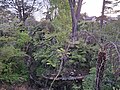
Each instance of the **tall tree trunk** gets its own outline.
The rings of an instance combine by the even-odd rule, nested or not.
[[[77,22],[75,14],[75,8],[73,7],[75,7],[72,1],[73,0],[69,0],[70,9],[71,11],[72,23],[72,39],[74,39],[76,30],[77,28],[77,24],[76,26]]]
[[[103,24],[103,20],[105,7],[105,0],[103,0],[102,12],[100,22],[100,27],[102,30]]]
[[[84,0],[78,0],[77,5],[77,10],[75,10],[75,6],[76,4],[75,0],[68,0],[69,2],[71,12],[72,22],[72,39],[74,43],[75,39],[75,38],[77,30],[77,26],[80,15],[81,8],[82,6],[82,1]]]
[[[78,3],[77,11],[76,12],[76,17],[78,21],[80,19],[80,15],[82,4],[83,0],[79,0]]]

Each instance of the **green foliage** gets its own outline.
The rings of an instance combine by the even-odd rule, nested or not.
[[[0,79],[1,81],[10,83],[23,82],[27,80],[28,79],[28,75],[27,72],[28,74],[27,68],[24,62],[23,57],[25,56],[25,52],[21,51],[21,46],[22,48],[24,44],[30,40],[30,38],[27,32],[23,31],[25,32],[21,32],[17,29],[22,27],[15,26],[15,22],[13,22],[9,24],[8,23],[4,23],[4,26],[0,25],[2,27],[1,29],[3,30],[3,34],[5,34],[1,37],[0,38]]]
[[[82,67],[83,65],[83,67],[87,64],[85,64],[87,61],[85,56],[87,49],[86,47],[82,46],[82,44],[78,45],[77,44],[75,49],[70,51],[71,56],[70,54],[70,60],[72,60],[74,64],[76,62],[82,63],[79,65],[82,65],[78,67]]]
[[[1,51],[0,56],[0,61],[8,60],[10,58],[14,56],[23,56],[25,54],[18,49],[16,49],[12,46],[5,46],[2,48],[0,48],[0,53]]]
[[[1,56],[0,61],[7,60],[15,54],[16,52],[15,48],[10,46],[11,47],[4,46],[6,47],[0,48],[0,50],[1,54],[0,55]]]
[[[40,61],[44,64],[51,65],[52,67],[56,67],[58,60],[57,55],[57,51],[56,53],[55,49],[48,47],[50,48],[44,49],[37,49],[39,50],[35,53],[34,54],[35,60],[39,60]]]
[[[28,73],[27,68],[24,62],[24,57],[27,52],[22,52],[23,48],[27,43],[31,43],[33,45],[32,50],[30,50],[31,55],[34,59],[34,60],[40,64],[36,71],[38,76],[40,76],[48,71],[53,71],[53,69],[56,69],[56,72],[59,67],[61,57],[65,55],[67,56],[69,60],[68,59],[64,66],[68,66],[73,69],[72,65],[77,65],[79,62],[77,69],[92,67],[90,70],[90,74],[86,76],[84,80],[83,85],[84,90],[94,90],[95,80],[96,70],[95,66],[99,47],[96,45],[88,45],[84,44],[84,41],[80,40],[74,42],[76,43],[71,42],[69,38],[71,35],[70,36],[71,30],[71,22],[70,8],[68,4],[68,0],[50,0],[50,5],[52,6],[48,9],[52,15],[57,8],[58,12],[56,16],[50,21],[45,20],[40,22],[37,26],[29,26],[30,33],[29,35],[25,26],[23,26],[23,23],[16,24],[17,21],[16,21],[9,23],[4,23],[0,24],[0,30],[4,31],[5,36],[4,34],[0,39],[0,80],[6,82],[10,83],[23,82],[28,80]],[[105,37],[106,40],[111,41],[116,41],[114,42],[120,41],[120,22],[118,21],[112,22],[105,25],[102,31],[99,31],[99,24],[96,22],[90,22],[80,21],[78,24],[78,30],[79,32],[82,28],[83,29],[91,31],[95,31],[99,37]],[[108,65],[106,70],[104,74],[104,79],[102,85],[102,90],[115,90],[115,88],[120,89],[120,79],[116,80],[112,71],[114,71],[110,68],[112,65],[108,63],[107,65]],[[81,88],[74,84],[73,89],[74,90],[78,90]],[[65,49],[67,49],[64,47],[70,44],[69,50],[66,53]],[[33,34],[32,36],[33,32],[37,32],[34,35]]]
[[[33,38],[33,44],[37,46],[42,46],[36,50],[35,51],[33,54],[36,61],[38,61],[42,62],[43,65],[47,65],[49,69],[49,66],[52,67],[56,68],[58,65],[60,61],[59,58],[60,52],[59,54],[58,50],[63,47],[64,43],[65,43],[67,38],[68,38],[68,31],[61,31],[57,29],[58,31],[49,32],[49,33],[44,29],[40,30],[38,30]],[[43,67],[39,67],[38,71],[42,72],[39,70],[43,69]],[[44,32],[44,35],[40,34]]]
[[[0,80],[7,81],[5,82],[13,83],[17,81],[25,81],[25,80],[27,76],[26,77],[26,73],[27,69],[26,71],[25,66],[23,60],[20,59],[24,59],[21,57],[24,56],[24,52],[22,52],[18,49],[16,49],[12,46],[5,46],[1,48],[0,49],[0,53],[1,51],[0,56],[0,65],[1,63],[0,72]]]
[[[79,32],[81,30],[89,30],[87,31],[99,30],[99,23],[98,22],[86,21],[80,21],[78,24],[78,28]]]
[[[24,46],[24,44],[30,41],[30,38],[27,32],[19,32],[18,34],[16,43],[18,47],[20,47]]]
[[[103,80],[102,85],[102,90],[113,90],[118,89],[119,90],[120,88],[120,79],[118,78],[117,80],[113,71],[113,67],[111,67],[112,65],[110,61],[109,60],[107,61],[106,70],[105,71]]]
[[[83,90],[81,89],[82,87],[83,86],[78,86],[75,84],[73,84],[72,90]]]
[[[37,71],[37,76],[41,76],[45,73],[46,73],[47,70],[45,70],[47,69],[42,66],[44,65],[41,65],[37,68],[36,73]]]
[[[22,82],[27,81],[28,75],[27,74],[27,70],[24,64],[24,62],[20,61],[14,61],[16,60],[13,61],[3,62],[2,66],[3,64],[3,66],[0,76],[0,80],[13,84],[12,83]]]
[[[86,76],[84,80],[83,85],[84,90],[94,90],[95,85],[94,87],[95,84],[95,80],[96,72],[96,68],[94,67],[90,69],[90,74]]]
[[[118,42],[120,41],[120,32],[119,34],[120,30],[120,24],[119,20],[117,21],[115,21],[111,22],[104,26],[103,31],[101,32],[97,32],[100,33],[103,38],[104,36],[104,39],[109,41]]]
[[[64,0],[55,1],[57,0],[50,0],[51,8],[50,6],[49,10],[51,13],[51,14],[55,12],[53,11],[57,8],[59,9],[58,11],[59,15],[57,14],[58,15],[52,18],[54,18],[51,23],[54,28],[54,32],[53,32],[49,34],[46,33],[45,36],[45,41],[41,41],[37,42],[34,43],[38,43],[40,42],[45,44],[44,46],[48,47],[46,48],[39,48],[34,54],[36,60],[40,60],[43,64],[46,63],[46,64],[51,66],[53,67],[57,67],[59,63],[60,62],[58,57],[59,55],[60,54],[56,51],[60,48],[63,48],[64,43],[65,45],[66,39],[68,39],[71,28],[71,23],[70,14],[69,10],[70,11],[68,3],[68,0],[62,1]],[[53,45],[51,44],[50,39],[54,37],[56,39],[57,43]]]
[[[15,37],[0,37],[0,41],[2,42],[6,42],[7,43],[15,40]]]
[[[71,26],[72,21],[71,20],[70,8],[68,2],[68,0],[63,0],[65,1],[61,0],[58,1],[54,0],[50,0],[51,6],[53,7],[50,8],[51,12],[54,12],[54,9],[58,8],[58,12],[57,16],[53,19],[52,24],[54,26],[55,32],[59,32],[55,34],[59,34],[57,36],[59,35],[58,41],[60,39],[62,40],[60,41],[65,40],[66,40],[65,37],[68,37],[72,27]]]

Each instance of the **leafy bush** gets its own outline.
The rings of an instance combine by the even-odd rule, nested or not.
[[[26,81],[28,78],[28,73],[26,65],[25,65],[23,57],[25,56],[25,52],[21,51],[21,47],[27,42],[30,40],[29,36],[27,32],[21,32],[17,29],[22,27],[18,27],[13,25],[8,25],[8,27],[3,27],[6,28],[2,30],[9,32],[10,35],[4,35],[1,37],[0,38],[0,81],[11,83],[22,82]],[[12,22],[11,24],[13,24]]]
[[[24,81],[25,80],[27,76],[26,77],[27,69],[25,69],[25,67],[24,63],[22,59],[23,59],[22,56],[24,56],[24,52],[22,52],[18,49],[16,49],[12,46],[5,46],[1,48],[0,49],[0,53],[1,51],[0,56],[0,65],[1,63],[0,72],[0,80],[5,81],[11,83],[13,83],[17,81],[22,81],[22,80]]]
[[[83,85],[84,90],[94,90],[95,88],[95,80],[96,72],[96,68],[94,67],[90,69],[90,74],[86,76],[84,80]]]
[[[27,32],[19,32],[18,34],[16,43],[17,47],[21,47],[25,45],[24,44],[30,41],[30,38]]]

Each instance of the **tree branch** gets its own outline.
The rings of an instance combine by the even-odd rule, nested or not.
[[[78,6],[76,12],[76,19],[79,20],[80,16],[81,9],[83,0],[79,0],[78,2]]]

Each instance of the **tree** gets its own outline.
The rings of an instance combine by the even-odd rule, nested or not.
[[[106,11],[110,10],[111,9],[113,8],[106,5],[113,3],[112,2],[112,1],[107,0],[103,0],[102,11],[100,23],[100,27],[102,28],[103,24],[103,20],[105,12]]]
[[[2,7],[0,7],[0,24],[11,22],[15,16],[15,14],[11,12],[10,11],[5,9]]]
[[[117,7],[120,3],[120,1],[118,0],[116,0],[112,3],[113,7]],[[113,13],[117,13],[120,12],[120,9],[117,9],[113,10]]]
[[[48,17],[50,14],[51,21],[54,26],[54,27],[57,32],[60,31],[63,37],[66,33],[66,36],[64,37],[68,38],[70,36],[68,35],[71,30],[71,20],[70,9],[69,5],[68,0],[48,0],[50,1],[49,4],[50,2],[49,6],[50,5],[48,9],[49,14]],[[61,39],[63,38],[62,36]]]
[[[70,10],[71,10],[72,24],[72,38],[73,42],[75,39],[75,37],[77,29],[77,25],[80,17],[80,13],[82,5],[83,0],[77,0],[79,1],[73,0],[68,0],[69,2]]]
[[[0,0],[0,5],[5,8],[8,9],[13,10],[11,11],[15,12],[21,22],[22,21],[24,23],[28,17],[36,11],[40,10],[42,7],[42,1],[36,0],[28,0],[30,1],[26,0],[2,0],[1,2]]]
[[[103,19],[105,7],[105,0],[103,0],[102,12],[101,16],[100,25],[101,29],[103,25]]]

